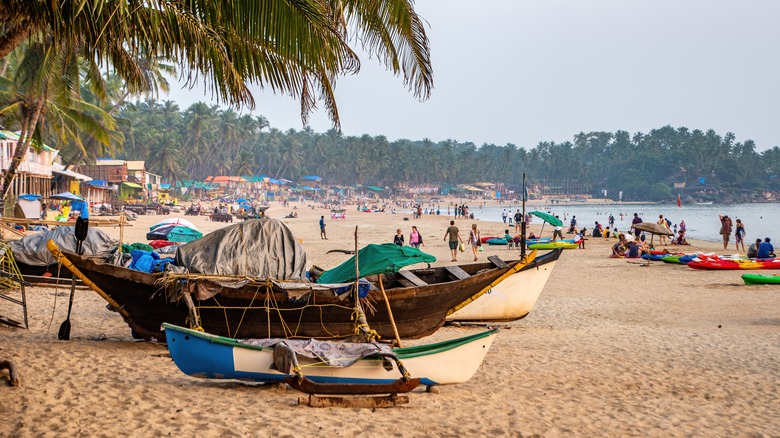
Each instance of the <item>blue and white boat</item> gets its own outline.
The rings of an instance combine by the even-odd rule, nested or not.
[[[259,346],[231,338],[218,336],[165,323],[161,326],[165,332],[168,348],[175,363],[182,372],[193,377],[221,379],[233,379],[263,382],[282,382],[295,375],[274,370],[274,347]],[[423,385],[459,384],[468,381],[478,369],[497,335],[498,329],[492,329],[472,335],[436,343],[400,348],[392,348],[392,352],[399,359],[412,378],[420,378]],[[378,356],[370,356],[359,359],[351,366],[335,366],[326,364],[323,360],[301,357],[296,360],[302,375],[314,382],[326,384],[389,384],[398,379],[401,374],[395,362],[384,360]]]

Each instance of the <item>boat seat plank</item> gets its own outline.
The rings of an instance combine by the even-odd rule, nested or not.
[[[458,266],[445,266],[444,269],[450,274],[459,280],[462,280],[470,277],[470,275],[461,268]]]
[[[488,259],[491,263],[497,267],[502,269],[507,268],[510,266],[502,260],[498,257],[499,256],[494,255],[489,257],[488,258]]]
[[[406,270],[400,270],[397,274],[412,285],[418,287],[427,286],[428,284],[416,275],[410,271]]]

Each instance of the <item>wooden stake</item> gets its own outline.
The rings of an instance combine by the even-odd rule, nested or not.
[[[119,224],[120,229],[119,242],[119,248],[121,254],[121,249],[123,241],[124,227],[124,222],[125,216],[124,212],[120,215]]]
[[[10,386],[20,386],[20,380],[18,370],[16,366],[12,361],[8,360],[0,361],[0,370],[8,369],[9,373],[9,382]]]
[[[399,348],[403,348],[397,327],[395,322],[390,304],[384,288],[382,278],[382,274],[378,274],[379,282],[380,289],[384,298],[386,305],[391,324],[393,329],[397,344]]]

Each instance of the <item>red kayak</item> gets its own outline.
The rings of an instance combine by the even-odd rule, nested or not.
[[[480,239],[482,243],[487,243],[488,240],[495,239],[504,238],[502,237],[493,236],[489,236],[487,237],[481,237],[481,239]]]
[[[711,258],[709,259],[689,262],[688,266],[695,269],[716,270],[742,270],[765,269],[780,269],[780,258],[768,259],[721,259]]]

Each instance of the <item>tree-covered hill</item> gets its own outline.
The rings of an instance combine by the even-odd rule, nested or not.
[[[578,133],[567,143],[542,142],[529,149],[512,145],[476,144],[451,140],[433,142],[426,139],[389,141],[383,136],[344,136],[334,130],[318,134],[309,129],[282,131],[271,128],[265,118],[239,114],[232,110],[198,103],[183,111],[173,102],[126,104],[118,115],[125,142],[120,158],[147,160],[148,169],[172,181],[185,178],[202,179],[210,175],[265,175],[293,180],[305,175],[321,175],[331,184],[365,184],[391,186],[398,184],[499,182],[518,187],[525,171],[530,182],[553,185],[565,181],[583,193],[601,194],[605,189],[611,197],[622,191],[624,199],[663,200],[676,196],[675,183],[685,182],[689,188],[698,186],[702,180],[710,188],[753,191],[780,189],[780,147],[757,153],[754,141],[735,142],[735,135],[667,126],[644,133],[631,134],[625,131]]]

